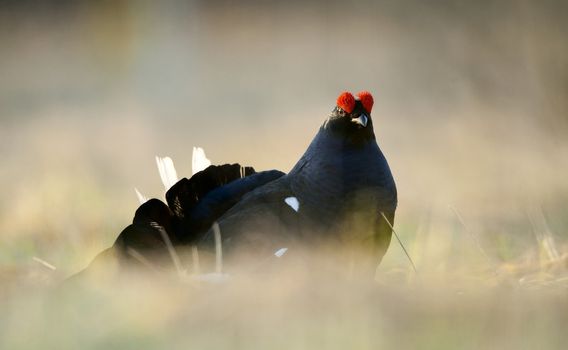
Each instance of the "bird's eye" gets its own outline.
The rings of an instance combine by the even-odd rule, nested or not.
[[[335,113],[336,114],[341,117],[343,117],[348,114],[343,110],[343,109],[339,107],[335,107],[334,109]]]

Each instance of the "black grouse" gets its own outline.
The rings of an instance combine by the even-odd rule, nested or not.
[[[353,252],[349,256],[360,262],[360,271],[372,273],[389,246],[397,202],[397,190],[388,164],[376,141],[371,114],[374,99],[370,93],[363,91],[354,96],[346,91],[338,97],[336,105],[301,158],[288,174],[275,170],[256,173],[252,167],[242,167],[238,164],[211,166],[188,179],[184,178],[166,192],[167,205],[156,199],[146,202],[138,209],[133,224],[122,232],[115,243],[114,250],[122,262],[144,259],[160,255],[167,256],[167,240],[177,248],[197,246],[199,252],[214,251],[215,245],[213,223],[218,222],[222,239],[223,257],[229,261],[244,256],[253,261],[263,262],[282,248],[295,249],[333,247],[335,252]]]
[[[397,201],[397,190],[388,164],[376,141],[371,116],[373,97],[369,92],[359,92],[356,98],[348,91],[339,96],[336,106],[321,127],[305,153],[289,173],[247,193],[224,214],[217,219],[223,239],[223,250],[229,254],[262,257],[275,252],[280,248],[307,244],[311,248],[330,246],[341,249],[356,248],[354,252],[361,264],[360,269],[373,272],[385,253],[391,240],[391,229],[384,217],[393,225]],[[213,246],[213,230],[209,230],[198,242],[200,247],[206,249]]]

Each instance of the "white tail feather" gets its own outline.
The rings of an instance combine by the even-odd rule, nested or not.
[[[193,147],[192,164],[192,175],[196,174],[196,173],[205,169],[211,165],[211,162],[206,156],[203,148],[199,147]]]
[[[148,201],[147,197],[146,197],[142,194],[141,193],[137,188],[134,188],[135,192],[140,203],[141,204],[143,204]]]
[[[178,181],[178,177],[172,159],[168,157],[162,157],[156,156],[156,161],[158,169],[161,179],[166,191],[167,191]]]

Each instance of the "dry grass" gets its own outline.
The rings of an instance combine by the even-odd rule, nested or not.
[[[222,282],[204,282],[191,278],[180,279],[176,274],[132,274],[113,279],[100,275],[50,288],[19,288],[16,294],[2,301],[2,348],[10,349],[61,348],[149,348],[193,348],[208,349],[231,348],[241,349],[338,348],[373,349],[380,347],[435,349],[467,349],[490,348],[507,349],[564,348],[566,316],[567,260],[565,256],[544,269],[527,273],[518,265],[514,269],[504,266],[497,271],[487,271],[474,274],[444,274],[421,271],[416,274],[405,266],[395,268],[382,267],[378,282],[364,281],[301,267],[279,269],[277,273],[236,275]]]
[[[71,151],[65,148],[66,137],[84,130],[65,121],[59,124],[75,130],[37,128],[21,132],[61,150],[44,165],[29,165],[45,170],[38,183],[29,183],[27,175],[15,176],[10,193],[15,193],[2,215],[2,240],[0,347],[8,349],[59,348],[322,348],[497,348],[502,349],[563,348],[567,310],[568,262],[562,179],[549,174],[546,180],[528,187],[522,200],[513,194],[518,184],[489,184],[491,175],[499,183],[501,174],[482,171],[474,189],[460,183],[459,172],[475,171],[479,164],[465,159],[449,163],[442,174],[435,164],[444,164],[446,153],[429,153],[431,168],[419,159],[424,150],[386,150],[398,182],[401,197],[395,228],[417,268],[417,274],[394,239],[373,283],[328,272],[346,270],[327,258],[325,273],[294,264],[277,272],[235,275],[220,282],[184,276],[155,274],[124,276],[114,281],[104,270],[80,284],[60,284],[64,278],[86,266],[96,254],[112,243],[120,229],[127,224],[136,206],[135,185],[161,197],[161,188],[150,150],[125,149],[126,154],[107,152],[103,141],[78,142]],[[88,158],[72,175],[53,166],[57,161],[75,163],[73,156],[100,147],[95,158]],[[98,156],[110,164],[121,164],[108,182],[98,168],[82,173]],[[541,151],[522,160],[547,169],[543,157],[560,158],[559,154]],[[131,176],[139,166],[135,152],[147,152],[148,172]],[[530,181],[532,170],[520,171],[518,167],[515,181]],[[120,123],[96,123],[101,130],[121,128]],[[40,148],[26,148],[20,159],[30,159]],[[128,122],[137,131],[132,137],[146,133],[144,125]],[[194,273],[194,263],[186,262],[179,271]],[[458,143],[476,142],[466,131]],[[436,185],[418,189],[416,181],[426,181]],[[182,162],[177,162],[180,173],[189,173]],[[477,151],[492,153],[493,144]],[[38,134],[37,130],[52,130],[50,135]],[[426,151],[439,147],[432,142]],[[561,147],[549,152],[565,152]]]
[[[403,1],[269,5],[226,3],[183,5],[179,2],[107,2],[34,10],[26,6],[0,7],[0,184],[0,349],[196,348],[275,349],[329,348],[354,349],[562,349],[566,347],[568,268],[568,161],[566,84],[567,32],[564,5],[562,1],[431,2]],[[112,244],[120,230],[130,222],[137,205],[134,187],[150,198],[163,195],[153,156],[171,156],[181,177],[191,173],[191,146],[203,146],[214,163],[241,162],[259,169],[291,169],[331,107],[339,90],[371,90],[376,97],[373,119],[378,140],[391,165],[399,190],[399,208],[394,226],[416,266],[416,274],[394,239],[374,282],[328,272],[346,270],[326,259],[326,273],[293,264],[273,273],[240,274],[216,284],[184,274],[199,271],[195,260],[182,263],[175,275],[129,275],[110,280],[107,268],[78,284],[60,282],[89,264],[94,256]]]

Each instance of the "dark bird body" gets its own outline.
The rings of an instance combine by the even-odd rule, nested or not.
[[[300,248],[315,249],[332,245],[337,251],[350,251],[353,246],[362,257],[365,272],[374,270],[387,250],[391,236],[391,230],[382,213],[392,225],[397,204],[397,191],[389,166],[376,141],[370,114],[373,102],[371,95],[362,91],[356,100],[350,93],[343,93],[338,99],[337,106],[326,120],[302,157],[287,175],[275,170],[257,173],[250,167],[244,168],[237,164],[210,167],[188,179],[181,180],[166,193],[169,210],[164,210],[165,204],[155,199],[140,206],[145,208],[131,226],[121,233],[115,245],[124,256],[131,248],[150,252],[153,244],[163,252],[163,244],[158,242],[164,236],[162,231],[156,231],[156,221],[175,246],[197,246],[201,252],[214,250],[215,243],[212,223],[217,222],[220,228],[224,258],[230,263],[233,257],[245,256],[259,262],[269,259],[279,248]],[[146,217],[148,229],[141,217]],[[299,207],[292,205],[296,200]]]
[[[353,111],[347,114],[338,107],[322,126],[305,153],[289,173],[248,193],[235,205],[218,219],[223,239],[223,247],[230,252],[236,250],[248,255],[267,255],[279,248],[307,244],[312,247],[331,243],[348,246],[355,243],[360,253],[372,256],[368,269],[376,266],[386,251],[391,237],[391,229],[380,213],[384,213],[392,225],[397,204],[397,193],[395,183],[386,159],[376,143],[371,120],[364,127],[351,121],[362,114],[369,115],[358,100]],[[201,247],[212,246],[214,234],[210,230],[201,241]],[[284,200],[289,197],[296,197],[299,203],[299,209],[296,213]]]

